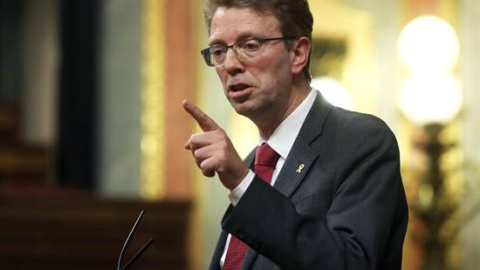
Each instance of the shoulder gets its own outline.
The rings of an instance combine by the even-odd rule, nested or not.
[[[383,120],[376,116],[369,114],[362,113],[345,110],[337,107],[333,107],[325,123],[324,132],[323,136],[328,137],[333,141],[338,142],[341,146],[350,147],[354,146],[361,148],[368,147],[368,146],[377,148],[383,145],[397,148],[397,142],[394,134],[388,125]]]
[[[376,116],[369,114],[345,110],[337,107],[333,107],[332,111],[328,118],[326,123],[327,127],[334,128],[338,131],[342,131],[349,134],[353,134],[362,135],[360,134],[371,135],[376,134],[378,135],[383,134],[393,136],[393,133],[389,126],[383,120]]]
[[[319,93],[308,114],[304,124],[304,129],[306,132],[306,139],[310,135],[314,137],[325,132],[334,132],[338,135],[339,132],[344,132],[348,134],[354,133],[356,134],[361,133],[378,132],[392,135],[393,134],[387,124],[383,120],[376,116],[369,114],[346,110],[332,105]]]
[[[392,131],[389,127],[383,120],[376,116],[368,114],[346,110],[332,105],[320,95],[318,95],[316,101],[313,105],[306,118],[299,135],[306,143],[314,146],[320,144],[331,144],[332,148],[336,143],[345,146],[362,143],[366,143],[369,145],[381,143],[385,143],[396,144],[396,140]]]

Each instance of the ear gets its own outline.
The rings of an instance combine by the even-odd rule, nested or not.
[[[301,74],[304,68],[307,64],[310,56],[311,46],[312,48],[311,42],[307,37],[303,36],[298,39],[293,46],[291,54],[292,56],[292,73],[295,74]]]

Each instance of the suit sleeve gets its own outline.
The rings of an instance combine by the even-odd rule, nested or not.
[[[337,147],[336,154],[337,173],[332,179],[332,195],[330,204],[326,213],[309,215],[300,214],[290,199],[256,177],[236,207],[229,208],[222,221],[222,226],[224,230],[240,238],[252,248],[270,260],[282,269],[358,269],[398,269],[401,264],[401,249],[407,221],[408,212],[399,167],[399,153],[395,138],[388,128],[380,127],[356,134],[356,139],[344,140]],[[387,252],[395,255],[385,256]],[[326,200],[317,196],[318,200]]]

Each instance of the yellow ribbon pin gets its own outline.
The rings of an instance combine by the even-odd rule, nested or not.
[[[300,174],[305,166],[303,163],[301,164],[300,164],[297,170],[295,171]]]

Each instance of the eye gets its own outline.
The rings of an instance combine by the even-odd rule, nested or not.
[[[216,58],[221,57],[225,54],[226,50],[224,47],[214,47],[210,49],[210,54],[211,52],[212,56]]]
[[[242,50],[246,51],[247,52],[255,52],[259,50],[261,46],[260,42],[258,40],[252,39],[253,40],[248,40],[244,42],[241,46]]]

